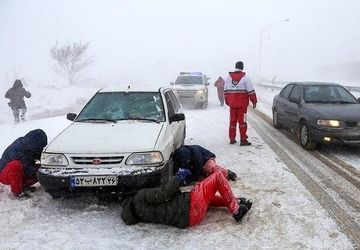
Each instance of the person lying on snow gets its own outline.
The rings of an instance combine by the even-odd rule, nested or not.
[[[175,171],[180,168],[188,169],[193,173],[189,181],[189,182],[201,180],[203,178],[217,171],[221,171],[227,180],[236,181],[237,177],[236,173],[226,169],[218,164],[215,160],[216,157],[215,154],[204,148],[198,145],[184,145],[175,150],[173,158],[174,163]]]
[[[4,151],[0,160],[0,183],[7,185],[9,185],[14,196],[21,198],[25,198],[29,196],[25,191],[28,190],[32,190],[31,186],[38,182],[36,175],[40,165],[34,163],[38,160],[40,160],[41,153],[43,149],[47,144],[47,135],[42,129],[36,129],[29,132],[24,136],[17,139],[9,146]]]
[[[135,195],[126,199],[123,205],[121,216],[122,220],[128,225],[135,224],[139,222],[163,224],[181,228],[185,228],[199,224],[204,218],[209,206],[226,207],[236,221],[240,222],[251,208],[252,202],[243,198],[236,198],[233,193],[225,176],[219,171],[213,173],[200,182],[195,183],[190,192],[181,192],[179,187],[186,183],[192,173],[187,169],[179,169],[176,175],[171,178],[168,183],[163,186],[156,188],[147,188],[139,190]]]

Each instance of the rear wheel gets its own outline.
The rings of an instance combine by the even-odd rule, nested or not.
[[[301,145],[304,149],[309,150],[315,149],[316,145],[316,142],[313,141],[311,137],[311,131],[308,125],[304,122],[300,124],[299,138],[300,142]]]
[[[279,121],[278,118],[278,114],[276,110],[274,110],[273,113],[273,125],[275,128],[279,129],[283,126],[282,125]]]

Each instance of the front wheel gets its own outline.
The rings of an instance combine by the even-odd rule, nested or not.
[[[311,131],[309,126],[304,122],[305,123],[301,123],[300,128],[299,135],[300,143],[303,148],[307,150],[310,150],[315,149],[316,146],[316,142],[313,141],[311,137]]]
[[[278,114],[277,111],[274,110],[273,113],[273,125],[276,129],[280,129],[282,126],[283,125],[279,122],[278,118]]]

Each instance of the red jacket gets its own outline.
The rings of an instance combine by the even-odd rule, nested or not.
[[[247,73],[240,71],[236,71],[234,72],[229,72],[228,76],[225,80],[224,92],[225,100],[226,104],[232,108],[238,108],[247,107],[249,104],[249,99],[253,104],[257,104],[257,99],[255,91],[251,81],[245,74]]]

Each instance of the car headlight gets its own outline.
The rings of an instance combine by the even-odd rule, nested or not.
[[[66,158],[63,154],[49,153],[42,153],[41,156],[41,165],[48,166],[67,166],[68,164],[68,162]]]
[[[126,164],[129,165],[155,165],[159,164],[163,162],[163,157],[161,153],[162,152],[155,151],[154,152],[150,152],[136,153],[131,154],[126,161]]]
[[[197,91],[198,96],[199,95],[203,95],[204,94],[204,90],[202,89],[198,90]]]
[[[329,127],[340,127],[340,121],[336,120],[328,120],[321,119],[317,120],[317,125]]]

